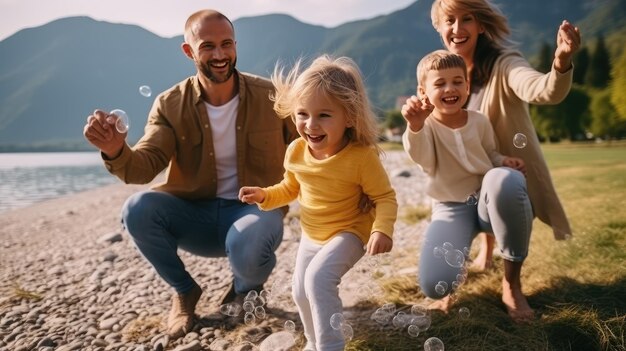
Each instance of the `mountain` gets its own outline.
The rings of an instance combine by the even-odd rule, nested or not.
[[[0,150],[9,150],[13,147],[89,148],[81,134],[86,117],[96,108],[108,109],[123,108],[131,118],[130,141],[134,142],[142,134],[146,116],[155,95],[196,72],[193,64],[181,52],[182,35],[172,38],[162,38],[138,26],[103,22],[86,17],[71,17],[54,21],[39,27],[22,30],[0,42]],[[289,16],[279,14],[242,18],[234,21],[238,50],[238,66],[241,70],[266,76],[271,73],[277,61],[288,66],[301,57],[308,60],[322,53],[351,56],[359,65],[364,75],[372,101],[381,111],[394,107],[396,96],[412,94],[415,89],[415,64],[426,53],[443,46],[430,21],[430,1],[418,0],[406,8],[387,15],[348,23],[332,28],[305,24]],[[606,36],[626,29],[626,2],[622,0],[525,0],[500,0],[501,8],[508,18],[513,29],[513,39],[520,43],[520,49],[529,56],[533,55],[543,42],[553,43],[559,23],[565,18],[580,25],[585,39],[601,33]],[[145,99],[137,90],[142,84],[152,87],[153,95]]]

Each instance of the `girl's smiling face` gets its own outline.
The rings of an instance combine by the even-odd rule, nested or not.
[[[346,117],[345,112],[341,105],[334,99],[320,92],[301,98],[295,106],[294,117],[295,124],[298,132],[306,141],[311,154],[317,159],[324,159],[333,156],[344,148],[348,143],[348,138],[346,135],[346,129],[351,127]]]

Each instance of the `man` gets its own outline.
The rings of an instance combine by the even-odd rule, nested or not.
[[[234,278],[233,283],[223,296],[222,303],[232,301],[252,290],[261,290],[276,263],[275,251],[282,239],[284,209],[265,212],[236,200],[240,185],[266,186],[279,182],[284,171],[282,165],[286,145],[298,135],[290,119],[281,120],[276,116],[269,98],[274,89],[268,80],[240,72],[236,68],[236,44],[233,25],[229,19],[217,11],[203,10],[191,15],[185,25],[183,52],[195,63],[197,74],[186,79],[158,96],[150,112],[143,136],[132,149],[125,142],[126,134],[119,133],[114,127],[116,117],[98,109],[89,118],[83,134],[89,142],[100,150],[107,169],[126,183],[149,183],[167,166],[166,180],[151,190],[132,195],[123,206],[122,216],[123,222],[139,250],[166,282],[175,289],[167,325],[169,336],[180,337],[192,329],[195,307],[203,290],[186,270],[177,253],[177,248],[206,257],[228,257]]]

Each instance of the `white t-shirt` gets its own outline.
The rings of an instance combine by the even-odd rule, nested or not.
[[[233,99],[221,106],[215,106],[205,103],[211,127],[214,147],[217,173],[217,191],[216,196],[225,199],[237,199],[239,188],[237,173],[236,134],[236,126],[237,110],[239,102],[239,95],[236,95]]]

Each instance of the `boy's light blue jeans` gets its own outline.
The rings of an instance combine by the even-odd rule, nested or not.
[[[477,205],[453,202],[433,202],[431,222],[427,228],[421,250],[419,266],[419,286],[427,297],[438,299],[451,293],[452,284],[456,279],[462,268],[449,265],[443,257],[437,257],[434,253],[435,246],[441,248],[445,242],[451,243],[453,248],[462,252],[464,248],[470,248],[473,239],[480,231],[494,234],[503,259],[516,262],[522,261],[527,257],[533,218],[532,207],[528,196],[525,177],[521,172],[505,167],[490,169],[484,176]],[[446,282],[448,287],[443,295],[437,292],[437,286],[440,281]]]
[[[194,282],[177,253],[178,248],[182,249],[196,255],[207,257],[228,257],[234,278],[235,292],[240,293],[259,288],[265,283],[276,263],[275,251],[281,242],[283,234],[283,212],[279,209],[266,212],[261,210],[255,205],[248,205],[237,200],[216,199],[197,201],[185,200],[164,192],[154,191],[138,192],[127,199],[122,211],[122,220],[140,252],[152,265],[161,277],[180,294],[190,291]]]

